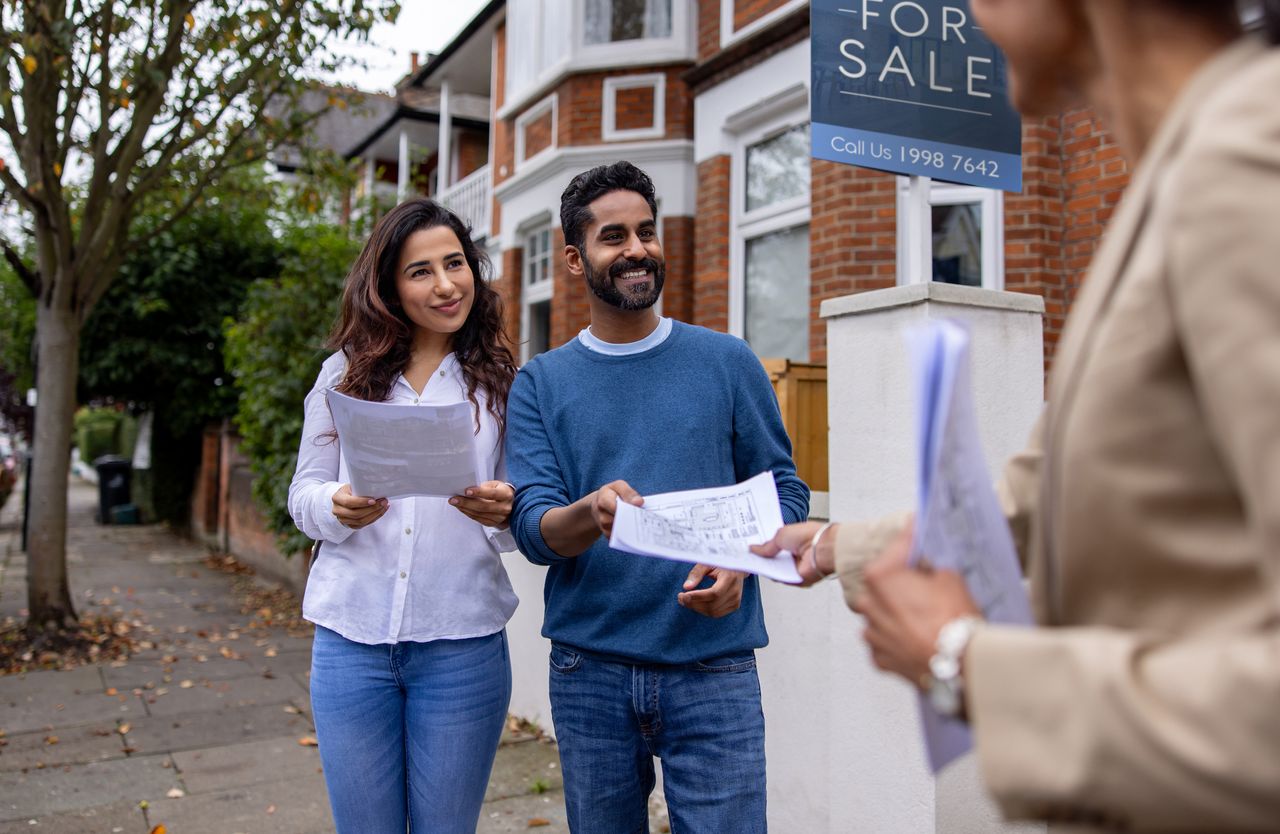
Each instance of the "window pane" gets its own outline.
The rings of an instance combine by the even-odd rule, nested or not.
[[[763,235],[746,242],[745,338],[758,356],[770,358],[784,358],[807,362],[809,355],[810,283],[809,278],[809,229],[808,224]]]
[[[550,348],[550,301],[534,304],[529,306],[529,331],[527,335],[527,356],[530,358]]]
[[[934,281],[978,287],[982,287],[982,249],[981,208],[979,203],[932,206],[932,235],[933,247],[932,264]]]
[[[655,39],[671,37],[671,16],[672,0],[585,0],[584,40],[587,45],[648,38]]]
[[[746,153],[746,211],[751,211],[785,200],[809,194],[810,171],[809,124],[804,124],[789,129],[783,133],[748,147]]]

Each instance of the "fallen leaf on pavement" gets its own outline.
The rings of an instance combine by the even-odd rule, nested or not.
[[[276,805],[271,805],[267,807],[266,812],[268,815],[273,814],[276,810]]]
[[[176,787],[171,789],[165,794],[169,798],[181,798],[185,796],[185,792],[181,789]]]
[[[110,687],[105,690],[105,694],[109,696],[113,696],[118,694],[118,690],[114,687]]]
[[[117,732],[122,735],[126,734],[130,731],[131,727],[130,723],[127,722],[122,724],[117,728]]]
[[[189,679],[185,679],[180,682],[179,686],[184,689],[188,689],[194,687],[194,681]]]
[[[301,714],[302,711],[297,707],[292,705],[287,705],[282,709],[287,713],[297,715]]]
[[[162,824],[158,824],[152,828],[150,834],[167,834],[167,828]]]
[[[551,826],[551,821],[545,818],[537,817],[529,818],[527,825],[530,828]]]
[[[54,745],[59,742],[59,738],[55,735],[51,735],[44,738],[45,743],[49,745]]]
[[[318,745],[318,741],[313,737],[305,736],[298,739],[298,743],[302,746],[314,747]]]

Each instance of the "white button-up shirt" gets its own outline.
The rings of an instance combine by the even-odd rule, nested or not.
[[[334,430],[324,391],[339,383],[345,370],[345,358],[340,351],[327,359],[305,403],[305,422],[296,470],[289,492],[288,507],[300,531],[323,544],[308,577],[303,606],[304,618],[359,643],[376,644],[485,636],[503,629],[518,603],[499,554],[516,549],[509,533],[481,526],[439,497],[393,498],[386,513],[374,523],[356,531],[341,524],[332,512],[332,497],[350,478],[338,442],[327,435]],[[448,354],[419,395],[401,375],[395,382],[387,401],[411,408],[418,403],[438,405],[466,401],[465,381],[455,357]],[[478,391],[480,426],[477,442],[483,471],[495,480],[506,480],[505,465],[496,422],[488,411],[483,389]]]

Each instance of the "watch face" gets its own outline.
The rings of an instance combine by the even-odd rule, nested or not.
[[[958,675],[960,670],[958,661],[954,658],[943,655],[934,655],[929,662],[930,673],[936,681],[941,681],[949,683]]]

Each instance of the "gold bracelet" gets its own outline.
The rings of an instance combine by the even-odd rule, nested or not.
[[[811,539],[809,546],[809,552],[811,565],[815,574],[819,577],[819,581],[825,580],[830,575],[823,572],[818,565],[817,558],[817,550],[823,535],[836,523],[828,521],[817,530]]]

